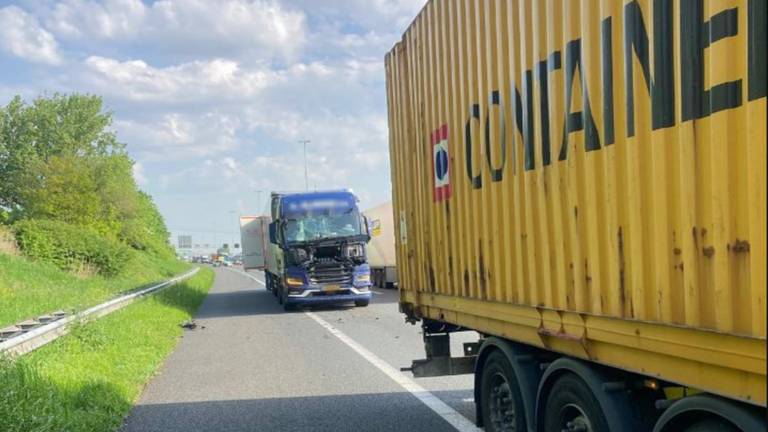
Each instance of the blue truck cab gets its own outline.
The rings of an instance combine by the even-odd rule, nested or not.
[[[353,303],[357,306],[367,306],[372,296],[370,270],[366,255],[366,245],[370,238],[367,221],[359,210],[357,197],[350,191],[313,192],[284,194],[273,193],[271,197],[271,222],[269,226],[269,244],[267,250],[266,284],[286,310],[303,305]]]

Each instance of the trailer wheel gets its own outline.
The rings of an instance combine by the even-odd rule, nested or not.
[[[684,432],[739,432],[739,429],[729,422],[718,418],[711,418],[701,421],[699,421],[684,429]]]
[[[482,372],[482,377],[480,383],[480,392],[483,423],[487,432],[526,431],[525,412],[517,378],[511,366],[505,356],[497,350],[489,355]]]
[[[545,419],[545,432],[559,432],[563,431],[582,432],[609,432],[606,419],[597,400],[583,380],[571,373],[566,373],[557,379],[549,393],[543,415]]]

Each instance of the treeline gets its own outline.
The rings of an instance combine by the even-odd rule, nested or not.
[[[53,262],[61,267],[72,268],[84,262],[95,265],[100,273],[111,274],[119,271],[120,263],[127,255],[125,247],[168,256],[173,253],[168,243],[169,232],[151,196],[139,190],[132,174],[133,162],[111,129],[112,113],[105,111],[101,98],[93,95],[72,94],[68,95],[55,94],[49,97],[40,97],[28,103],[17,96],[0,110],[0,223],[11,226],[24,253]]]

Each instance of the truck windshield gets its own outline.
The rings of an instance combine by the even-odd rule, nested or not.
[[[284,236],[287,243],[308,241],[324,239],[329,239],[355,236],[363,234],[360,221],[359,213],[355,209],[351,209],[344,213],[318,214],[309,214],[300,218],[287,219],[284,229]]]

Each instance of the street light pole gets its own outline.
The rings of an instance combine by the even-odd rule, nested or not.
[[[308,185],[308,175],[307,158],[306,145],[312,141],[308,140],[301,140],[298,142],[303,144],[304,155],[305,173],[305,188],[307,191],[309,190]]]

